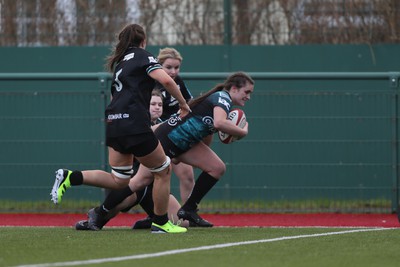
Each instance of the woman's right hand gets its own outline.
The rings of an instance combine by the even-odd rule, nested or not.
[[[191,114],[191,110],[188,104],[186,102],[183,104],[179,104],[180,109],[179,113],[179,117],[182,118],[189,114],[190,112]]]

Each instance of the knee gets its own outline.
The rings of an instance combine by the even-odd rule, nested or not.
[[[221,161],[220,163],[216,165],[210,173],[210,175],[217,179],[218,179],[224,175],[226,171],[226,165]]]
[[[129,181],[133,175],[133,171],[132,166],[120,166],[122,167],[111,166],[111,174],[115,183],[117,188],[122,188],[128,185],[129,183]]]
[[[219,172],[220,176],[219,177],[223,176],[225,174],[226,170],[226,165],[223,163],[222,163],[219,169]]]
[[[171,164],[171,160],[167,155],[164,162],[164,163],[157,167],[153,167],[149,168],[149,171],[153,173],[153,174],[157,174],[162,175],[163,173],[170,174],[172,168],[170,162]]]
[[[114,181],[116,185],[116,189],[121,189],[129,185],[129,179],[125,179],[117,177],[114,175],[113,174]]]
[[[156,172],[152,172],[154,179],[157,180],[161,179],[166,181],[166,178],[169,182],[172,171],[172,166],[167,166],[166,168],[160,171]]]

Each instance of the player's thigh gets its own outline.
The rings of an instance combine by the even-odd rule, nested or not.
[[[109,165],[112,166],[116,167],[125,166],[131,166],[133,163],[133,155],[129,154],[123,154],[117,151],[110,147],[108,147],[109,159]]]
[[[158,143],[157,147],[151,152],[148,154],[144,156],[138,157],[136,157],[142,165],[143,165],[148,168],[157,168],[161,166],[165,163],[166,159],[166,156],[162,147],[160,143]]]
[[[218,176],[222,175],[225,171],[225,165],[219,157],[210,147],[205,145],[202,141],[194,146],[189,150],[178,157],[178,159],[182,162],[201,169],[206,172],[212,172]]]

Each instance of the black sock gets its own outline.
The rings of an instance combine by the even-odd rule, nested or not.
[[[153,219],[152,221],[157,224],[162,226],[163,225],[168,222],[168,217],[167,213],[163,215],[155,215],[155,213],[152,219]]]
[[[125,188],[117,190],[111,190],[104,201],[100,207],[106,212],[113,209],[114,208],[119,204],[127,197],[133,194],[133,193],[128,185]]]
[[[72,186],[82,185],[83,183],[83,175],[81,171],[73,171],[70,176],[70,182]]]
[[[153,217],[154,215],[154,203],[153,201],[151,192],[147,192],[143,197],[144,198],[140,201],[140,205],[143,209],[148,215],[149,217]],[[150,189],[148,186],[147,190],[152,190],[151,186]]]
[[[182,209],[187,210],[196,210],[198,205],[202,199],[211,189],[218,181],[219,180],[206,173],[207,172],[202,172],[199,176],[195,183],[194,187],[191,194],[186,202],[182,207]]]

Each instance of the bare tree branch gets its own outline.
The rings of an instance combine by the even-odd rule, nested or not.
[[[224,2],[219,0],[54,0],[0,0],[0,46],[38,46],[81,45],[86,46],[109,45],[114,42],[116,32],[129,23],[138,23],[144,26],[149,36],[148,43],[154,45],[192,45],[211,44],[216,45],[224,43]],[[395,0],[245,0],[233,0],[232,5],[232,44],[260,45],[271,44],[320,44],[395,43],[400,43],[400,1]]]

